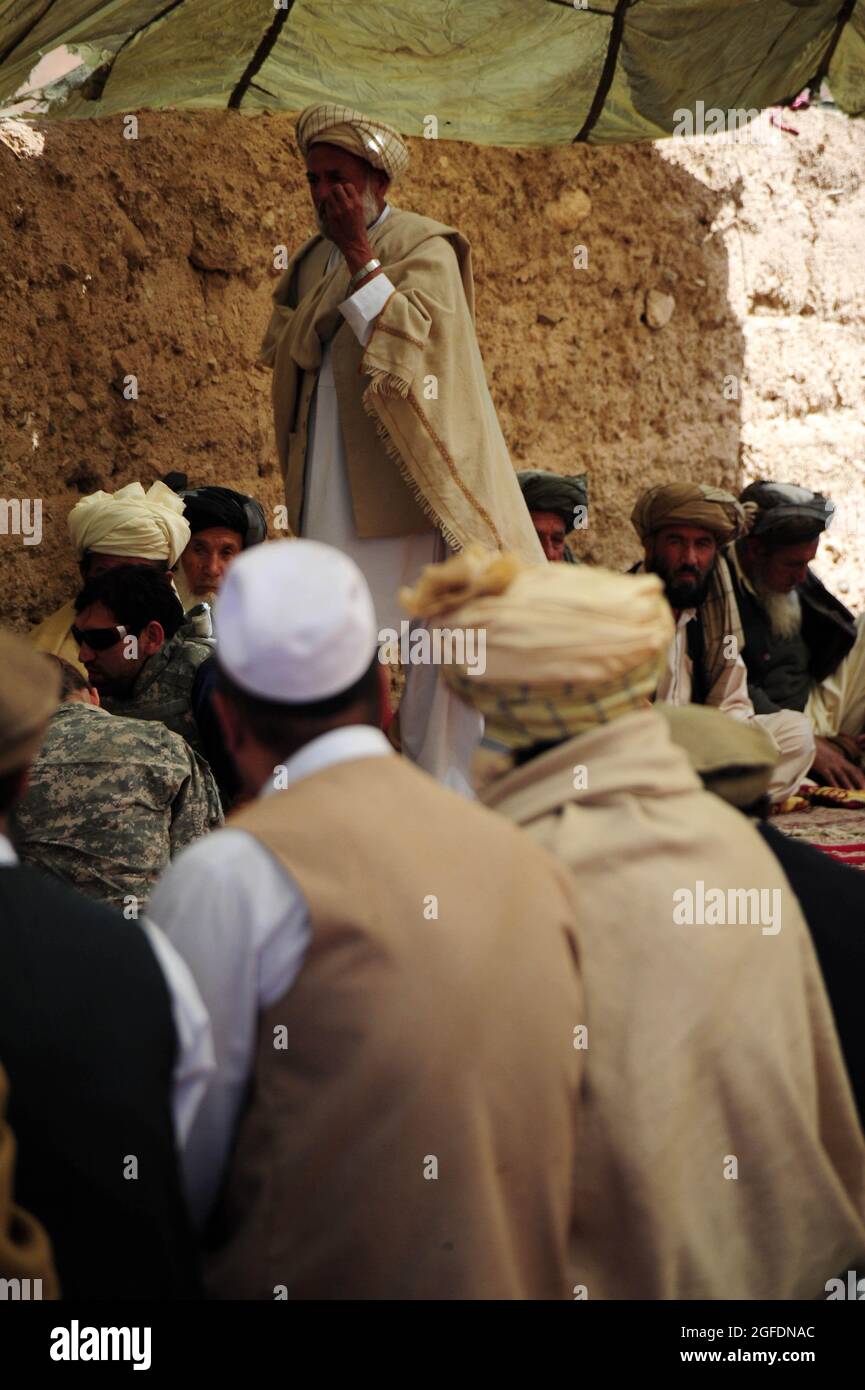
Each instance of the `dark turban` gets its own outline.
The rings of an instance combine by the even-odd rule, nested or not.
[[[575,510],[577,506],[588,508],[587,474],[561,475],[543,470],[525,469],[517,471],[517,476],[527,508],[531,511],[545,511],[555,513],[563,519],[567,532],[575,528]]]
[[[169,474],[165,480],[181,497],[185,505],[184,515],[192,534],[214,527],[222,527],[235,531],[241,536],[244,549],[265,540],[267,534],[267,524],[263,509],[256,499],[228,488],[212,485],[191,489],[186,488],[186,477],[182,474]]]
[[[761,481],[750,484],[740,495],[740,500],[751,520],[750,534],[763,539],[773,545],[793,544],[815,540],[830,525],[835,509],[834,503],[822,494],[796,485]]]

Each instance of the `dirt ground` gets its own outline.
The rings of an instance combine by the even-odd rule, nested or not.
[[[392,201],[458,226],[474,244],[479,336],[492,392],[515,465],[589,472],[591,514],[575,548],[584,559],[624,567],[639,554],[628,518],[637,491],[653,481],[685,476],[735,487],[757,475],[822,485],[855,512],[861,503],[865,433],[865,302],[861,250],[865,220],[865,127],[815,110],[788,119],[799,130],[762,148],[675,141],[613,148],[571,147],[520,151],[412,139],[412,165]],[[280,501],[267,373],[255,364],[275,279],[274,248],[293,248],[313,230],[308,195],[287,115],[140,113],[136,139],[125,139],[123,119],[45,124],[43,152],[28,156],[9,132],[0,143],[0,443],[3,462],[2,497],[42,502],[42,541],[0,533],[3,620],[24,627],[41,618],[75,589],[75,570],[66,539],[65,516],[80,494],[182,469],[195,483],[220,482],[256,493],[269,509]],[[827,540],[819,570],[854,607],[865,597],[865,573],[854,542]],[[139,397],[126,400],[123,385],[135,376]]]

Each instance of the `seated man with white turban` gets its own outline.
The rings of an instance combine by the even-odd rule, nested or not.
[[[821,782],[845,788],[865,788],[865,774],[862,770],[862,736],[865,725],[865,627],[820,581],[809,567],[817,553],[820,535],[830,526],[835,509],[832,501],[818,492],[794,485],[763,481],[752,483],[739,496],[751,523],[748,533],[728,549],[727,556],[744,634],[743,658],[748,671],[750,696],[758,713],[800,710],[811,720],[817,747],[811,775]]]
[[[77,557],[84,582],[117,565],[141,564],[163,571],[172,569],[189,541],[190,531],[182,501],[165,483],[157,481],[146,492],[140,482],[131,483],[112,494],[100,491],[80,499],[70,512],[67,521],[70,540]],[[29,640],[36,648],[62,657],[83,670],[79,660],[78,647],[70,632],[75,620],[74,602],[68,601],[30,632]]]
[[[865,1147],[815,953],[800,908],[778,863],[748,820],[705,790],[650,701],[675,629],[658,577],[618,575],[590,566],[526,568],[510,557],[468,553],[427,571],[405,607],[445,628],[485,641],[485,671],[454,664],[442,668],[457,693],[485,716],[491,734],[514,749],[518,764],[482,798],[570,868],[579,891],[577,934],[586,992],[585,1015],[574,1019],[574,1046],[584,1049],[586,1072],[578,1139],[570,1278],[591,1299],[789,1299],[822,1297],[826,1281],[861,1253],[865,1239]]]
[[[703,703],[741,720],[758,720],[774,740],[781,756],[769,787],[773,800],[780,802],[795,792],[807,774],[814,756],[814,738],[807,717],[791,710],[757,716],[749,695],[747,671],[742,656],[744,640],[727,560],[718,552],[746,530],[745,514],[735,497],[721,489],[697,483],[681,482],[651,487],[640,496],[630,518],[644,546],[644,564],[633,567],[660,575],[677,622],[655,698],[671,704]]]
[[[273,295],[274,307],[262,350],[262,362],[272,368],[276,443],[285,484],[288,525],[295,535],[330,543],[355,559],[371,588],[380,628],[396,629],[401,619],[395,597],[400,584],[413,582],[423,566],[473,542],[514,551],[539,564],[542,552],[523,501],[486,382],[474,324],[474,290],[469,242],[454,228],[388,203],[387,192],[408,165],[409,151],[396,129],[347,107],[319,103],[301,112],[296,131],[320,231],[295,252]],[[478,732],[429,667],[412,666],[400,712],[402,751],[437,777],[462,786],[465,750]]]
[[[537,535],[548,561],[554,562],[577,563],[576,559],[566,543],[567,536],[577,528],[585,526],[588,513],[587,474],[563,475],[539,469],[524,469],[517,472],[517,478]]]

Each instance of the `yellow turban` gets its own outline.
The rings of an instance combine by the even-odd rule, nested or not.
[[[563,739],[645,706],[656,687],[664,655],[674,633],[673,617],[657,575],[620,575],[599,567],[553,565],[526,567],[509,555],[491,555],[477,547],[472,547],[440,565],[427,566],[414,590],[402,590],[401,601],[414,617],[445,620],[448,629],[476,630],[475,653],[483,648],[484,670],[479,662],[443,666],[443,676],[460,696],[485,714],[489,733],[513,747]]]
[[[55,662],[50,663],[21,637],[9,631],[0,629],[0,775],[22,768],[31,762],[38,750],[49,718],[59,704],[60,671]]]
[[[336,145],[363,159],[395,180],[403,173],[409,162],[408,148],[397,131],[389,125],[347,107],[323,103],[308,106],[298,117],[296,132],[299,147],[304,159],[313,143],[327,143]]]
[[[733,495],[726,491],[712,486],[688,482],[676,482],[650,488],[638,499],[631,516],[632,523],[643,543],[662,527],[678,523],[702,528],[711,531],[723,546],[745,533],[747,524],[743,507]]]
[[[166,561],[172,568],[190,540],[190,527],[184,516],[184,504],[181,498],[162,482],[154,482],[146,493],[140,482],[133,482],[112,494],[100,491],[81,499],[72,509],[68,518],[70,540],[80,559],[87,552]]]

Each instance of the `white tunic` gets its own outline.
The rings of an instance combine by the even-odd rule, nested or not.
[[[316,390],[311,403],[300,535],[335,546],[355,560],[370,586],[380,629],[398,629],[405,616],[397,597],[400,586],[414,584],[425,565],[445,559],[450,551],[437,528],[405,537],[359,538],[354,524],[349,481],[334,376],[330,343],[324,345]],[[471,795],[468,768],[483,727],[482,717],[448,691],[435,667],[418,665],[408,668],[406,686],[400,709],[400,730],[403,752],[433,776],[466,795]],[[383,272],[365,284],[338,307],[362,345],[368,341],[374,322],[395,288]],[[329,272],[342,255],[334,245],[327,264]],[[390,213],[387,204],[370,230],[375,229]]]
[[[773,772],[768,791],[773,801],[780,802],[796,792],[809,771],[815,752],[813,732],[808,717],[796,711],[784,710],[774,714],[756,715],[748,690],[747,669],[740,655],[727,662],[722,673],[708,694],[705,703],[738,720],[755,720],[769,734],[779,751],[779,761]],[[667,665],[658,684],[656,700],[678,706],[690,704],[692,693],[692,663],[687,650],[687,625],[696,615],[696,609],[690,608],[679,613],[675,634],[668,650]]]
[[[245,830],[228,827],[206,836],[180,853],[164,871],[151,898],[150,913],[190,969],[210,1014],[216,1066],[192,1131],[183,1137],[181,1157],[188,1200],[195,1224],[203,1225],[219,1191],[254,1063],[259,1014],[287,994],[301,969],[312,936],[306,901],[292,876],[259,841]],[[364,724],[333,729],[308,743],[282,765],[281,785],[289,786],[330,766],[364,757],[393,756],[393,750],[382,732]],[[273,794],[275,781],[268,778],[258,795]]]

